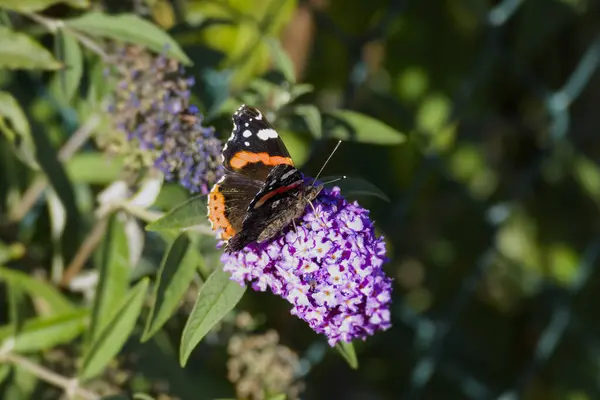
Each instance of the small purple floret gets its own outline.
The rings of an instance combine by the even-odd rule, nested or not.
[[[373,223],[369,218],[369,211],[361,207],[355,202],[348,202],[340,195],[340,188],[324,189],[314,202],[315,212],[309,205],[303,217],[296,222],[296,227],[290,225],[278,236],[272,240],[258,244],[253,242],[241,251],[232,254],[224,253],[221,258],[225,271],[231,272],[231,279],[243,285],[248,282],[255,291],[270,291],[293,304],[291,313],[306,321],[312,329],[327,336],[329,345],[334,346],[339,340],[349,342],[355,339],[364,339],[379,330],[387,330],[390,326],[391,279],[385,275],[381,265],[387,260],[384,238],[375,236]]]

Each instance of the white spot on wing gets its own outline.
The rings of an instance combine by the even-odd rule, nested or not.
[[[223,148],[223,151],[227,150],[228,144],[228,142],[226,142]]]
[[[243,137],[247,138],[251,136],[252,136],[252,132],[250,130],[246,130],[242,133]]]
[[[247,141],[244,142],[245,146],[250,146],[250,143]]]
[[[263,117],[261,112],[258,110],[257,109],[258,113],[258,116],[255,118],[258,120],[262,120]]]
[[[250,125],[247,123],[245,123],[245,127],[248,127]]]
[[[271,129],[262,129],[258,131],[257,135],[261,140],[265,140],[277,138],[278,136],[277,132],[275,130]]]

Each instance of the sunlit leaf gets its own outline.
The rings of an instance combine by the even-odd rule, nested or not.
[[[95,376],[103,371],[103,370],[113,358],[119,352],[134,329],[136,322],[141,310],[148,286],[148,280],[144,279],[132,288],[127,296],[123,298],[110,321],[104,327],[100,333],[96,338],[84,356],[81,370],[79,375],[80,379],[85,380]]]
[[[175,40],[169,36],[166,32],[156,25],[133,14],[110,15],[98,12],[91,12],[77,18],[65,21],[68,26],[91,35],[113,39],[144,46],[158,53],[166,51],[167,55],[181,62],[186,65],[190,65],[191,61],[183,51]]]
[[[94,300],[92,318],[88,340],[93,343],[105,329],[106,325],[113,319],[118,307],[122,300],[126,295],[131,267],[129,261],[129,249],[124,225],[117,214],[110,219],[107,231],[102,244],[99,249],[99,255],[98,259],[99,269],[99,279]]]
[[[228,313],[234,308],[241,299],[246,289],[230,279],[230,274],[224,271],[220,268],[217,268],[200,289],[196,302],[188,319],[181,338],[180,353],[179,357],[181,366],[184,366],[193,350],[207,333]]]
[[[55,4],[62,3],[77,8],[87,8],[91,5],[89,0],[0,0],[0,8],[6,8],[14,11],[23,12],[34,12],[43,10]]]
[[[13,146],[19,158],[32,168],[38,168],[35,156],[35,150],[31,134],[29,121],[21,107],[15,98],[9,92],[0,91],[0,130],[8,139]]]
[[[181,234],[173,243],[164,257],[159,271],[157,277],[157,281],[155,285],[154,302],[150,310],[142,340],[145,341],[151,337],[160,329],[173,313],[179,304],[189,285],[194,277],[198,264],[203,262],[201,256],[190,247],[190,241],[186,234]]]
[[[33,300],[42,302],[39,307],[48,308],[48,315],[53,315],[67,313],[73,310],[74,306],[54,287],[49,283],[40,279],[33,278],[27,274],[20,271],[14,270],[4,267],[0,267],[0,280],[5,282],[9,285],[13,285],[22,288]]]
[[[277,69],[281,72],[288,82],[294,83],[296,80],[295,73],[295,69],[293,64],[288,54],[283,49],[279,40],[272,38],[267,38],[266,41],[271,53],[271,57]]]
[[[403,143],[406,139],[405,135],[380,121],[364,114],[348,110],[337,110],[327,114],[327,121],[330,125],[330,129],[326,129],[326,136],[347,141],[353,141],[381,145],[393,145]]]
[[[316,138],[321,138],[322,134],[322,123],[321,114],[317,107],[313,105],[306,104],[302,104],[294,107],[293,109],[294,113],[303,118],[310,133]]]
[[[85,331],[89,318],[89,311],[84,309],[46,318],[38,318],[27,320],[15,338],[13,327],[9,326],[0,327],[0,340],[4,342],[11,341],[11,348],[17,352],[32,352],[49,349],[61,344],[68,343]]]
[[[61,68],[61,63],[56,60],[50,52],[28,35],[12,31],[6,27],[0,25],[0,69],[4,68],[13,69],[35,69],[52,70]]]
[[[109,158],[104,154],[96,152],[83,152],[76,154],[66,162],[65,166],[68,174],[72,181],[77,182],[81,182],[95,184],[107,184],[116,180],[119,176],[123,167],[123,159],[116,157]]]
[[[345,359],[349,366],[353,369],[358,369],[358,360],[352,343],[345,342],[340,340],[335,346],[336,351]]]
[[[56,73],[51,83],[51,87],[63,102],[68,103],[70,102],[80,85],[83,72],[83,55],[78,41],[72,36],[61,32],[57,35],[60,58],[66,67]]]
[[[157,231],[171,229],[183,229],[198,225],[205,224],[207,221],[207,208],[206,198],[203,196],[196,196],[175,207],[165,215],[159,219],[147,225],[145,229],[152,231]]]
[[[328,176],[319,179],[325,183],[327,187],[332,187],[337,186],[341,189],[342,195],[349,197],[362,196],[372,196],[377,197],[387,202],[391,202],[390,198],[380,189],[373,184],[361,178],[357,178],[338,176]],[[334,182],[328,183],[330,181]]]

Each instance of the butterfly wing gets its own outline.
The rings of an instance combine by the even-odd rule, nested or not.
[[[228,240],[241,230],[243,221],[246,215],[246,211],[249,205],[263,186],[263,182],[254,180],[239,174],[229,172],[214,186],[208,196],[208,217],[213,229],[220,232],[220,238],[224,240]]]
[[[243,105],[232,115],[233,125],[232,134],[224,146],[223,153],[223,164],[226,170],[246,176],[252,179],[264,182],[274,166],[284,164],[293,166],[293,162],[286,147],[276,131],[259,109]]]
[[[293,220],[302,214],[307,204],[318,195],[322,187],[305,186],[301,173],[294,167],[287,165],[279,165],[272,169],[265,183],[249,205],[241,229],[227,244],[227,251],[237,251],[254,241],[262,242],[271,238],[278,233]]]

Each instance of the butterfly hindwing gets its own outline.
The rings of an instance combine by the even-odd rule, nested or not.
[[[227,247],[228,251],[238,251],[252,241],[262,242],[273,237],[292,221],[300,216],[309,202],[315,198],[321,190],[322,186],[305,186],[301,174],[296,168],[286,165],[279,165],[272,169],[263,187],[256,195],[249,205],[239,233],[229,240]]]
[[[223,164],[226,169],[256,180],[265,181],[271,169],[275,166],[281,164],[294,165],[286,147],[276,131],[261,112],[255,108],[243,105],[233,114],[233,128],[232,133],[223,150]]]
[[[224,240],[228,240],[241,230],[243,221],[246,215],[246,211],[250,203],[255,197],[256,193],[262,188],[263,183],[235,173],[228,173],[214,186],[208,196],[208,217],[213,228],[221,231],[220,237]]]

